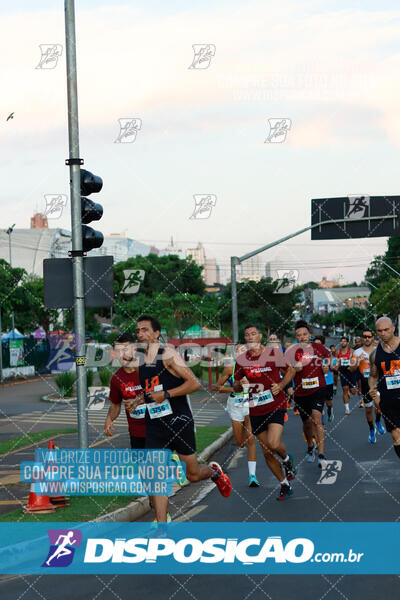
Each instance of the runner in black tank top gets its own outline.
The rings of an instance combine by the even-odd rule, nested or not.
[[[371,372],[369,380],[370,390],[370,394],[373,398],[376,406],[380,408],[385,421],[387,431],[391,433],[394,444],[394,450],[400,459],[400,338],[394,335],[395,328],[390,318],[386,317],[382,317],[376,321],[376,331],[381,341],[376,350],[371,357]]]
[[[175,350],[169,347],[161,348],[159,342],[161,326],[157,319],[143,314],[138,320],[136,332],[138,340],[145,348],[140,367],[137,368],[144,392],[146,405],[146,448],[176,450],[181,461],[186,463],[186,478],[192,482],[210,478],[215,482],[221,494],[225,497],[230,495],[232,487],[230,481],[217,463],[212,462],[208,465],[199,465],[195,452],[194,420],[188,404],[186,395],[199,389],[200,385],[195,376]],[[168,496],[153,496],[152,500],[158,522],[167,522]],[[143,396],[129,403],[128,410],[132,410],[143,401]]]

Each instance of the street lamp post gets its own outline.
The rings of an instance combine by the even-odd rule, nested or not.
[[[10,271],[12,267],[12,263],[11,242],[11,235],[15,226],[15,224],[14,224],[6,230],[7,235],[8,233],[9,239],[9,257]],[[11,312],[12,330],[12,335],[13,339],[15,338],[15,334],[14,329],[15,329],[14,316],[14,311]]]

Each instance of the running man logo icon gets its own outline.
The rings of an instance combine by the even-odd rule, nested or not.
[[[86,409],[89,410],[102,410],[104,407],[106,401],[109,397],[110,389],[107,387],[97,386],[89,387],[89,392],[88,403]]]
[[[287,133],[291,128],[291,119],[287,118],[272,118],[268,119],[269,129],[269,133],[264,143],[283,143],[286,139]]]
[[[75,548],[80,546],[82,539],[82,532],[77,529],[55,529],[53,530],[48,530],[47,533],[49,537],[50,545],[48,554],[44,562],[41,566],[44,567],[66,567],[71,564],[75,553]]]
[[[273,279],[277,280],[277,286],[275,290],[274,289],[274,294],[288,294],[293,290],[294,286],[298,279],[299,275],[299,271],[292,269],[277,269],[273,275]]]
[[[40,44],[39,47],[41,51],[41,57],[39,63],[36,67],[36,69],[54,69],[57,65],[58,59],[62,54],[63,47],[59,44]]]
[[[216,195],[212,194],[197,194],[193,196],[195,203],[193,214],[188,218],[193,219],[208,219],[210,216],[213,208],[216,204],[217,199]]]
[[[145,272],[144,270],[124,270],[124,274],[125,280],[121,293],[126,294],[135,294],[139,291],[141,283],[144,280]]]
[[[370,196],[349,196],[346,200],[346,210],[345,219],[357,219],[367,217],[369,209],[370,203]]]
[[[119,121],[120,129],[118,136],[114,143],[133,143],[136,139],[137,133],[142,127],[142,120],[139,118],[121,118],[117,120]]]
[[[342,469],[342,461],[336,460],[330,460],[332,461],[325,460],[321,470],[322,471],[319,479],[316,484],[329,484],[327,485],[333,484],[336,482],[338,474]]]
[[[194,44],[192,46],[194,53],[193,61],[189,67],[189,69],[207,69],[211,62],[212,57],[215,56],[216,49],[215,45],[211,44]]]
[[[44,215],[49,219],[57,219],[61,217],[63,210],[67,203],[67,196],[63,194],[45,194],[44,196],[46,204]]]

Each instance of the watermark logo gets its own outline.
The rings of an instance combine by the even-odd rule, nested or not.
[[[212,59],[215,55],[216,49],[215,45],[211,44],[193,44],[192,47],[194,52],[194,56],[191,64],[188,69],[207,69],[210,65]]]
[[[41,44],[39,46],[41,53],[41,57],[39,63],[36,67],[36,69],[53,69],[57,66],[58,60],[62,53],[63,47],[59,44]]]
[[[317,484],[321,484],[330,485],[335,483],[337,479],[338,474],[342,469],[342,461],[336,460],[324,460],[321,465],[321,474]]]
[[[273,277],[277,281],[277,285],[274,291],[274,294],[288,294],[292,292],[295,284],[298,280],[299,274],[298,270],[291,269],[287,270],[283,269],[278,269],[274,272]]]
[[[44,215],[49,219],[57,219],[61,217],[63,210],[67,204],[67,196],[63,194],[45,194],[44,196],[46,205],[45,206]]]
[[[217,196],[213,194],[195,194],[193,196],[195,203],[194,209],[192,215],[188,218],[197,220],[200,219],[207,219],[210,217],[213,207],[215,207],[217,199]]]
[[[110,391],[109,387],[96,386],[92,386],[94,387],[89,387],[88,392],[89,390],[88,403],[86,409],[88,410],[99,411],[103,409],[105,405],[106,400],[108,400]]]
[[[346,208],[345,219],[357,219],[367,217],[369,212],[370,202],[370,196],[350,196],[345,200]]]
[[[283,143],[286,139],[287,133],[291,128],[291,119],[287,118],[272,118],[268,120],[269,128],[269,132],[267,137],[264,143]]]
[[[75,553],[75,548],[80,546],[82,539],[82,534],[80,530],[76,529],[55,529],[53,530],[48,530],[47,532],[50,542],[50,546],[46,561],[40,566],[45,567],[66,567],[71,564]]]
[[[136,139],[137,133],[142,127],[142,120],[139,118],[121,118],[118,119],[120,130],[116,140],[115,139],[114,143],[133,143]]]
[[[128,294],[135,294],[139,291],[141,283],[144,280],[145,272],[144,270],[124,270],[125,281],[122,290],[121,288],[121,293]]]

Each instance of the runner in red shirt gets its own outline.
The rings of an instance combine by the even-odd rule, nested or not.
[[[294,375],[294,369],[290,367],[285,369],[285,374],[282,380],[280,376],[281,367],[285,367],[284,357],[280,348],[267,347],[261,346],[262,334],[257,325],[246,325],[244,335],[248,350],[237,357],[234,374],[234,392],[246,391],[246,386],[249,390],[249,405],[250,421],[253,433],[258,439],[268,466],[281,484],[281,489],[277,500],[284,500],[293,493],[291,486],[289,482],[294,479],[296,471],[293,465],[293,457],[287,453],[286,448],[281,439],[286,411],[286,399],[284,389]],[[283,459],[282,466],[276,455]],[[248,384],[243,383],[245,377]]]
[[[129,333],[125,333],[118,337],[115,343],[115,350],[121,363],[123,366],[112,376],[110,384],[110,393],[109,398],[111,403],[104,427],[104,431],[107,436],[112,436],[112,432],[114,428],[113,422],[119,415],[121,410],[121,406],[124,400],[135,398],[143,392],[140,382],[139,376],[135,369],[132,362],[134,353],[134,336]],[[129,413],[125,406],[126,416],[128,423],[131,445],[131,449],[145,448],[146,427],[145,422],[145,418],[146,408],[144,404]]]
[[[325,432],[322,423],[322,414],[325,398],[325,374],[329,369],[331,355],[324,345],[310,341],[311,336],[308,323],[302,320],[297,322],[295,327],[297,344],[288,349],[285,354],[288,364],[295,367],[296,373],[294,378],[295,388],[295,404],[303,423],[303,431],[308,444],[307,455],[307,462],[315,462],[313,435],[316,439],[318,450],[318,467],[324,466],[326,459],[324,453]]]

